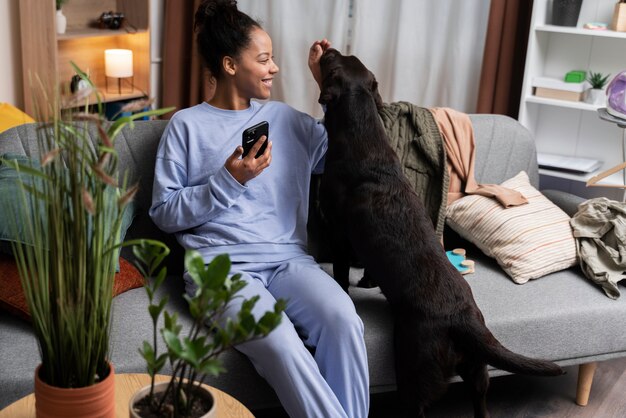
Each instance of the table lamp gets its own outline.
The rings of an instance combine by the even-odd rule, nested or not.
[[[108,78],[116,78],[118,87],[117,92],[118,94],[122,94],[122,79],[127,78],[131,78],[130,85],[131,86],[130,91],[125,91],[125,93],[132,93],[133,89],[133,55],[132,50],[124,49],[108,49],[104,51],[105,53],[105,69],[106,87],[107,93],[109,93]]]

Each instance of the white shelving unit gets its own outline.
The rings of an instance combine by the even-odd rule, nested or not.
[[[532,132],[535,138],[538,152],[599,159],[605,163],[597,172],[584,175],[541,169],[541,187],[561,189],[589,197],[600,195],[621,199],[621,193],[615,189],[585,188],[585,182],[594,175],[622,162],[621,144],[622,132],[616,125],[602,120],[598,117],[596,106],[582,102],[564,101],[533,96],[532,82],[534,77],[546,77],[563,78],[568,71],[575,70],[591,71],[611,74],[611,78],[619,72],[626,69],[626,32],[592,30],[581,28],[586,22],[605,22],[610,24],[616,0],[583,0],[577,27],[568,27],[551,25],[552,0],[535,0],[531,23],[520,106],[519,121]],[[622,184],[622,175],[618,174],[605,179],[605,183]]]

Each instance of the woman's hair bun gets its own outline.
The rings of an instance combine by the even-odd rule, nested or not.
[[[213,17],[219,14],[219,12],[225,9],[232,9],[237,10],[237,0],[205,0],[198,8],[202,10],[205,17]]]
[[[222,71],[222,60],[224,56],[237,57],[250,42],[250,34],[253,28],[260,26],[256,21],[237,9],[237,0],[203,0],[195,13],[194,26],[198,50],[205,64],[213,76],[219,78]]]

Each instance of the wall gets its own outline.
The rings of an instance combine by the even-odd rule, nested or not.
[[[150,25],[151,47],[151,80],[150,87],[151,94],[156,100],[155,106],[160,108],[161,78],[162,54],[162,36],[164,0],[150,0]]]
[[[5,102],[13,105],[19,108],[23,108],[21,62],[21,54],[18,0],[0,0],[0,64],[0,102]]]

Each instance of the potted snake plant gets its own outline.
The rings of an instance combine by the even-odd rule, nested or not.
[[[150,303],[148,309],[152,321],[153,337],[151,342],[145,340],[139,351],[146,361],[147,372],[151,378],[151,383],[135,393],[129,403],[129,415],[134,418],[165,416],[177,418],[208,418],[216,416],[215,402],[211,393],[203,383],[208,376],[216,376],[225,371],[219,360],[218,356],[229,347],[268,335],[280,322],[285,306],[285,300],[278,300],[273,311],[267,311],[257,320],[251,313],[259,296],[242,301],[235,318],[223,322],[221,317],[227,307],[236,299],[241,298],[237,294],[246,284],[239,274],[229,275],[231,264],[228,254],[217,256],[207,266],[199,253],[195,251],[187,251],[185,255],[185,267],[198,289],[192,296],[184,295],[188,303],[193,325],[184,334],[176,313],[172,314],[165,310],[167,296],[157,301],[154,296],[166,277],[166,268],[157,268],[170,251],[163,243],[147,241],[132,248],[139,263],[138,268],[148,279],[145,286]],[[155,384],[155,377],[167,362],[171,368],[171,379]],[[159,317],[164,314],[164,325],[160,332],[165,349],[159,354],[157,332]]]
[[[128,187],[118,171],[118,158],[114,147],[116,135],[126,126],[138,118],[163,114],[173,109],[152,110],[121,118],[114,122],[106,122],[98,91],[83,71],[73,64],[75,71],[89,84],[88,88],[69,98],[69,104],[86,100],[93,93],[98,99],[96,114],[87,113],[88,106],[75,111],[62,111],[59,97],[49,104],[49,108],[39,110],[53,116],[38,125],[38,156],[28,161],[5,158],[0,162],[16,170],[18,189],[17,206],[6,211],[13,221],[16,240],[12,245],[42,362],[35,372],[35,394],[37,415],[49,417],[63,416],[82,417],[114,417],[114,367],[109,360],[109,337],[114,278],[121,238],[121,228],[123,213],[137,191],[137,186]],[[88,128],[95,127],[98,134],[94,144]]]
[[[587,92],[585,100],[588,103],[600,106],[604,105],[606,100],[606,95],[604,91],[604,88],[608,81],[610,74],[605,75],[599,72],[590,72],[586,80],[590,83],[591,87]]]

